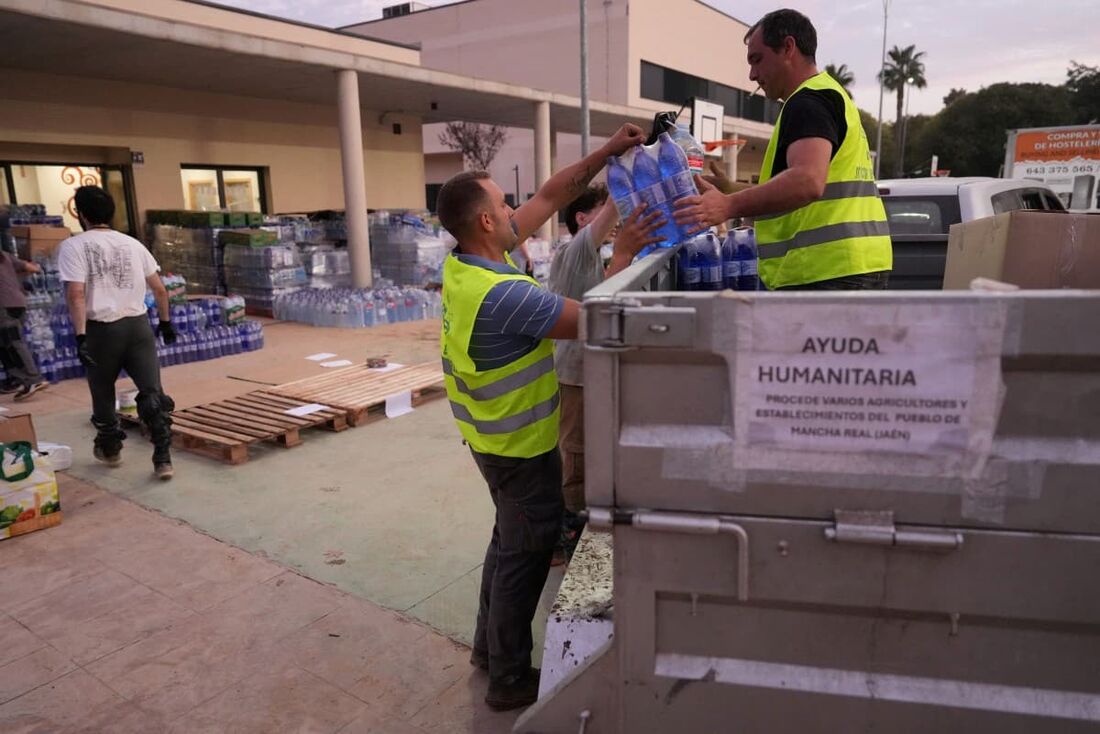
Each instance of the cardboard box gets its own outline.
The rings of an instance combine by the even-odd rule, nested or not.
[[[36,451],[38,446],[31,414],[22,411],[10,410],[0,414],[0,443],[9,443],[19,441],[28,441]]]
[[[1026,289],[1100,288],[1100,215],[1031,211],[1014,211],[990,217],[954,225],[950,229],[944,280],[944,290],[968,289],[973,278],[985,277],[1013,284]]]
[[[9,229],[15,241],[18,254],[23,260],[31,260],[37,255],[49,256],[54,254],[60,243],[71,236],[71,232],[68,228],[43,225],[25,225],[21,226],[13,226]]]

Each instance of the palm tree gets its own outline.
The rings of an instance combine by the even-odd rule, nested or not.
[[[914,44],[903,48],[896,46],[888,52],[889,59],[879,74],[879,79],[887,89],[897,92],[895,135],[897,143],[897,162],[896,167],[897,175],[901,176],[904,170],[904,156],[905,138],[903,124],[903,109],[906,86],[924,88],[928,85],[924,74],[925,70],[922,58],[925,52],[917,52]]]
[[[838,67],[833,64],[827,64],[824,71],[830,76],[847,92],[850,97],[852,96],[850,86],[854,84],[855,78],[854,73],[848,69],[847,64],[842,64]]]

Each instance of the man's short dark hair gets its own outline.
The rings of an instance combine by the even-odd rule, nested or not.
[[[437,214],[443,227],[459,242],[466,236],[478,212],[478,207],[488,199],[488,193],[480,182],[490,178],[490,174],[484,170],[462,171],[452,177],[440,189],[437,199]]]
[[[577,214],[590,212],[604,203],[608,196],[608,189],[602,184],[593,184],[567,206],[564,213],[565,222],[570,234],[576,235],[580,228],[577,221]]]
[[[793,9],[781,9],[768,13],[750,28],[743,39],[746,43],[757,29],[761,30],[763,43],[772,50],[779,50],[788,35],[793,38],[799,51],[811,61],[816,61],[817,39],[816,30],[808,17]]]
[[[74,197],[74,204],[77,211],[90,225],[111,225],[115,212],[115,202],[109,193],[100,187],[96,186],[81,186],[76,191]]]

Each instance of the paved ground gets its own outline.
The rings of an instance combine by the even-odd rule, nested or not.
[[[460,443],[444,400],[428,404],[412,414],[335,434],[310,430],[296,449],[264,448],[247,464],[236,468],[180,451],[176,455],[177,478],[166,484],[151,479],[148,444],[135,434],[127,443],[122,466],[113,470],[91,461],[86,387],[72,380],[28,401],[40,439],[73,445],[76,458],[61,487],[65,520],[60,527],[0,542],[0,717],[4,731],[507,732],[515,716],[490,714],[483,703],[485,676],[469,669],[468,649],[447,638],[468,642],[472,628],[481,558],[492,521],[492,506],[467,451]],[[351,332],[282,324],[267,325],[268,346],[260,352],[164,370],[164,383],[181,407],[246,392],[260,383],[279,383],[323,370],[303,357],[323,350],[356,360],[379,353],[408,364],[437,358],[438,321]],[[555,572],[546,592],[546,609],[561,577]]]

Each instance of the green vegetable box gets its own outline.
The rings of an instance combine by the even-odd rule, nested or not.
[[[62,518],[56,477],[46,458],[34,455],[29,442],[0,443],[0,540],[51,527],[60,523]]]

